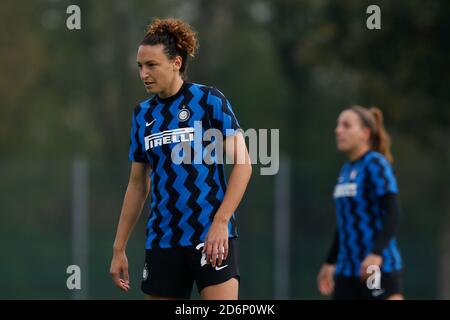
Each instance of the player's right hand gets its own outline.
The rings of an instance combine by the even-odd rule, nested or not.
[[[318,289],[322,295],[328,296],[332,294],[334,290],[334,283],[335,265],[327,264],[323,264],[321,268],[317,277],[317,283]]]
[[[128,261],[125,252],[114,252],[111,264],[110,271],[111,276],[113,281],[117,287],[127,293],[130,288],[129,282],[128,265]]]

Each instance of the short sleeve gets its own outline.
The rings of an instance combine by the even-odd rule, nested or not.
[[[230,102],[226,98],[220,91],[213,87],[208,94],[208,104],[212,106],[212,116],[211,123],[213,128],[220,130],[225,137],[228,136],[234,135],[240,127],[239,123],[232,109]]]
[[[368,168],[370,176],[370,180],[374,188],[375,193],[378,198],[390,193],[392,194],[396,194],[399,192],[396,179],[394,173],[394,171],[390,163],[382,156],[378,156],[372,158],[369,162]]]
[[[142,110],[139,106],[134,111],[132,117],[132,122],[130,138],[129,155],[129,160],[135,162],[140,162],[144,163],[149,162],[144,152],[143,146],[141,142],[140,135],[141,127],[139,124],[138,118]]]

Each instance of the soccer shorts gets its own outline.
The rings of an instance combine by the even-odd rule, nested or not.
[[[240,279],[237,258],[237,245],[235,237],[228,240],[229,251],[227,259],[222,261],[222,265],[214,268],[209,264],[206,263],[206,255],[202,254],[203,248],[203,243],[193,246],[169,248],[156,248],[146,250],[145,265],[144,267],[141,288],[144,293],[148,295],[181,299],[189,299],[192,291],[193,283],[195,282],[200,293],[205,287],[222,283],[232,278]]]
[[[333,300],[385,300],[395,294],[402,294],[401,279],[401,274],[400,270],[395,272],[383,273],[381,275],[380,287],[376,288],[369,288],[366,281],[362,281],[359,277],[348,277],[340,275],[335,277],[335,287],[333,295]]]

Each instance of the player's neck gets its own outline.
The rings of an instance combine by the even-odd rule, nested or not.
[[[348,155],[349,160],[353,162],[354,161],[359,159],[370,150],[369,146],[365,145],[354,149],[349,152]]]
[[[159,93],[158,94],[159,97],[163,99],[165,99],[173,96],[178,93],[181,88],[183,84],[183,79],[180,77],[176,77],[170,86],[166,90]]]

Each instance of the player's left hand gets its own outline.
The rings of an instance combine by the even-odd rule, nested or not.
[[[383,261],[383,257],[377,254],[371,253],[362,261],[360,269],[361,280],[363,281],[367,280],[367,278],[372,274],[367,272],[369,267],[369,266],[374,265],[381,267]]]
[[[203,253],[206,253],[206,259],[207,263],[211,263],[212,267],[221,266],[223,260],[226,260],[228,253],[228,221],[223,220],[215,218],[212,223],[205,239],[205,243]]]

